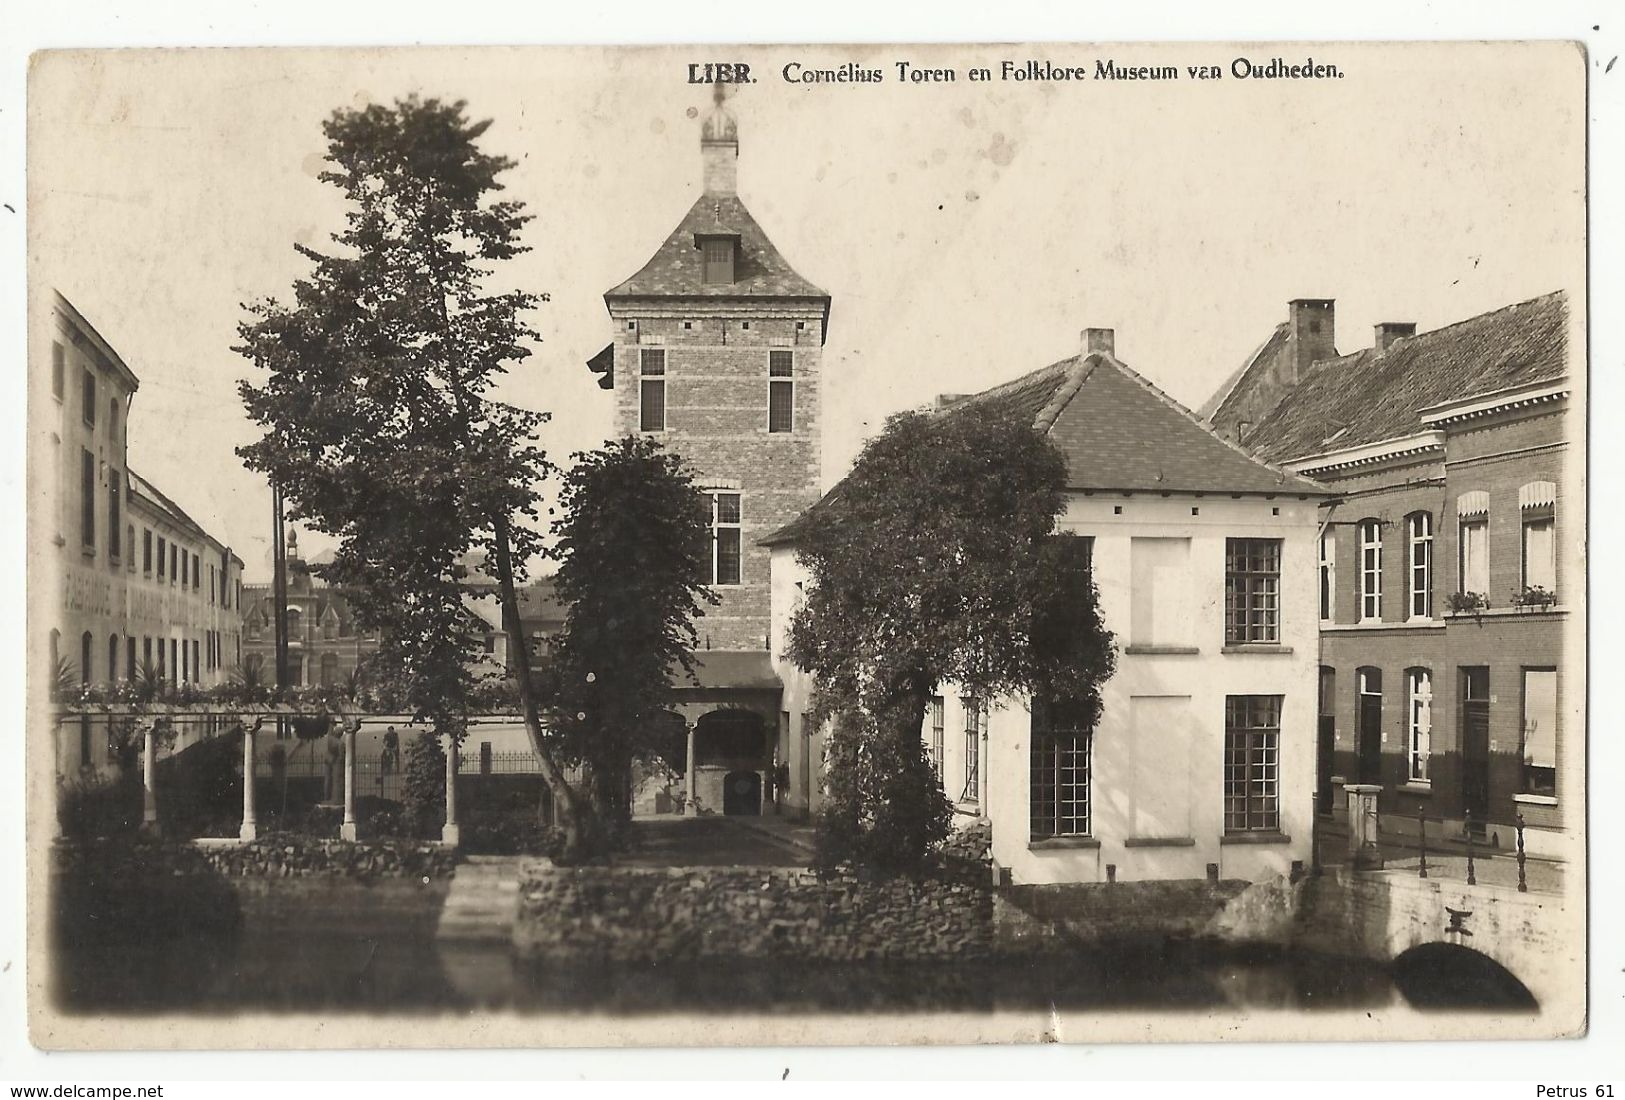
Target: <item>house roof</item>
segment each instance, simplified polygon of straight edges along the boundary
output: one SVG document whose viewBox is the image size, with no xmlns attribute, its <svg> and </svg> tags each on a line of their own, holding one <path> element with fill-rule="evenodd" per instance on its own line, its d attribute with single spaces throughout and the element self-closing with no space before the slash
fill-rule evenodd
<svg viewBox="0 0 1625 1100">
<path fill-rule="evenodd" d="M 994 410 L 1017 412 L 1058 445 L 1068 464 L 1068 490 L 1232 493 L 1328 496 L 1334 493 L 1320 484 L 1256 458 L 1216 434 L 1185 407 L 1109 353 L 1095 352 L 1053 363 L 1001 385 L 947 404 L 937 415 L 954 416 Z M 817 511 L 839 497 L 844 482 L 792 522 L 760 541 L 766 546 L 795 540 Z"/>
<path fill-rule="evenodd" d="M 1197 409 L 1196 416 L 1205 422 L 1211 422 L 1244 379 L 1255 364 L 1273 358 L 1289 340 L 1289 326 L 1284 322 L 1277 325 L 1272 333 L 1214 393 Z"/>
<path fill-rule="evenodd" d="M 1558 291 L 1395 342 L 1383 353 L 1370 349 L 1314 363 L 1291 393 L 1250 432 L 1246 442 L 1267 460 L 1288 461 L 1339 449 L 1409 436 L 1425 430 L 1419 412 L 1434 405 L 1560 378 L 1566 373 L 1567 306 L 1565 293 Z"/>
<path fill-rule="evenodd" d="M 677 296 L 707 298 L 798 297 L 820 300 L 827 314 L 829 295 L 797 273 L 785 260 L 737 195 L 702 194 L 653 256 L 637 273 L 605 294 L 606 300 L 656 296 Z M 703 260 L 696 238 L 705 236 L 738 236 L 739 242 L 732 284 L 705 283 L 703 276 Z"/>
<path fill-rule="evenodd" d="M 219 544 L 207 531 L 170 498 L 149 481 L 127 467 L 126 470 L 132 492 L 154 506 L 173 523 L 200 538 Z"/>
</svg>

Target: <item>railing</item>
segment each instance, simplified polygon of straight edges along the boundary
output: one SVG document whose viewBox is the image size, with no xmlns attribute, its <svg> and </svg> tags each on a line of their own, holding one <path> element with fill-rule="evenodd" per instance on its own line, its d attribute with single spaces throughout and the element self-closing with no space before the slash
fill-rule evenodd
<svg viewBox="0 0 1625 1100">
<path fill-rule="evenodd" d="M 1526 822 L 1522 814 L 1514 816 L 1512 844 L 1498 848 L 1487 841 L 1481 815 L 1465 810 L 1460 819 L 1431 816 L 1419 809 L 1414 813 L 1379 812 L 1368 807 L 1362 810 L 1367 829 L 1360 829 L 1346 817 L 1318 819 L 1316 854 L 1320 864 L 1334 864 L 1349 859 L 1358 867 L 1396 871 L 1413 870 L 1422 879 L 1449 878 L 1475 887 L 1479 884 L 1513 886 L 1521 893 L 1553 890 L 1562 877 L 1562 864 L 1537 858 L 1532 869 L 1526 841 Z M 1344 828 L 1372 839 L 1365 844 L 1371 859 L 1363 862 L 1349 848 L 1351 842 Z"/>
</svg>

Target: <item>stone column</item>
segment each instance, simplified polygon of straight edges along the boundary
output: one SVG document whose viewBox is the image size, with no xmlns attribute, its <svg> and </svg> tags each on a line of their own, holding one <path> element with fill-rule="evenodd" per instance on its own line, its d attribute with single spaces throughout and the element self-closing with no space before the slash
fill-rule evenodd
<svg viewBox="0 0 1625 1100">
<path fill-rule="evenodd" d="M 155 721 L 148 719 L 143 722 L 143 754 L 142 758 L 143 778 L 143 812 L 142 827 L 144 831 L 157 831 L 158 821 L 156 787 L 156 752 Z"/>
<path fill-rule="evenodd" d="M 253 723 L 244 725 L 243 786 L 242 819 L 239 838 L 244 843 L 257 840 L 257 826 L 255 800 L 256 760 L 256 734 L 263 719 L 256 719 Z"/>
<path fill-rule="evenodd" d="M 358 829 L 355 810 L 356 744 L 359 720 L 351 720 L 343 726 L 343 744 L 344 750 L 343 773 L 344 813 L 340 829 L 340 840 L 354 842 L 358 840 Z"/>
<path fill-rule="evenodd" d="M 446 818 L 442 833 L 442 844 L 454 848 L 460 846 L 460 828 L 457 817 L 456 782 L 458 771 L 458 746 L 455 737 L 447 734 L 446 741 Z"/>
<path fill-rule="evenodd" d="M 696 726 L 690 722 L 686 727 L 685 788 L 684 816 L 696 816 L 695 797 L 696 785 L 695 764 Z"/>
<path fill-rule="evenodd" d="M 1350 863 L 1357 868 L 1381 868 L 1383 862 L 1378 844 L 1378 797 L 1383 787 L 1375 784 L 1348 784 L 1344 787 L 1347 796 Z"/>
</svg>

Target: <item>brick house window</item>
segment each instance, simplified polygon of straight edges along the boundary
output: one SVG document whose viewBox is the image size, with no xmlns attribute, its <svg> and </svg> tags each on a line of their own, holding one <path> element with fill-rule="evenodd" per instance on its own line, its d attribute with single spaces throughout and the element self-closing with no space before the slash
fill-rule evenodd
<svg viewBox="0 0 1625 1100">
<path fill-rule="evenodd" d="M 664 431 L 666 427 L 666 413 L 665 350 L 657 348 L 642 348 L 640 352 L 640 431 Z"/>
<path fill-rule="evenodd" d="M 1525 668 L 1523 672 L 1523 717 L 1520 741 L 1521 779 L 1521 793 L 1556 797 L 1557 689 L 1557 671 L 1551 668 Z"/>
<path fill-rule="evenodd" d="M 742 512 L 741 495 L 737 492 L 711 492 L 710 496 L 712 505 L 711 526 L 711 571 L 709 582 L 714 585 L 738 585 L 742 583 Z"/>
<path fill-rule="evenodd" d="M 201 589 L 201 572 L 200 559 L 197 553 L 191 554 L 191 570 L 192 586 L 195 592 Z"/>
<path fill-rule="evenodd" d="M 1030 787 L 1030 837 L 1034 840 L 1066 836 L 1089 836 L 1092 828 L 1090 775 L 1092 730 L 1071 719 L 1065 709 L 1035 699 L 1032 719 Z"/>
<path fill-rule="evenodd" d="M 189 555 L 186 553 L 180 553 L 180 579 L 183 586 L 189 584 Z"/>
<path fill-rule="evenodd" d="M 964 783 L 959 801 L 979 804 L 981 792 L 980 746 L 988 727 L 988 708 L 986 703 L 975 699 L 961 697 L 964 714 Z"/>
<path fill-rule="evenodd" d="M 137 638 L 133 635 L 126 637 L 126 679 L 133 683 L 137 678 L 138 667 L 137 656 Z"/>
<path fill-rule="evenodd" d="M 1280 696 L 1228 696 L 1226 700 L 1225 787 L 1225 828 L 1227 833 L 1278 831 L 1280 827 L 1279 798 L 1279 772 Z"/>
<path fill-rule="evenodd" d="M 82 369 L 82 418 L 85 424 L 93 427 L 96 422 L 97 387 L 94 373 L 88 369 Z"/>
<path fill-rule="evenodd" d="M 787 350 L 774 350 L 769 353 L 770 380 L 769 385 L 769 433 L 788 433 L 794 430 L 794 382 L 793 378 L 794 354 Z"/>
<path fill-rule="evenodd" d="M 1335 538 L 1330 527 L 1319 538 L 1319 617 L 1322 622 L 1329 622 L 1335 617 Z"/>
<path fill-rule="evenodd" d="M 169 578 L 172 584 L 176 583 L 179 579 L 180 559 L 178 544 L 170 542 L 170 563 Z"/>
<path fill-rule="evenodd" d="M 1228 538 L 1226 542 L 1226 644 L 1273 643 L 1279 641 L 1279 610 L 1281 539 Z"/>
<path fill-rule="evenodd" d="M 1522 583 L 1524 588 L 1541 588 L 1548 592 L 1556 592 L 1555 485 L 1550 482 L 1534 482 L 1520 488 Z"/>
<path fill-rule="evenodd" d="M 1461 518 L 1459 529 L 1460 555 L 1460 591 L 1487 594 L 1489 590 L 1488 545 L 1488 517 L 1483 515 Z"/>
<path fill-rule="evenodd" d="M 95 510 L 96 458 L 88 449 L 82 449 L 81 480 L 81 542 L 84 547 L 94 549 L 95 543 Z"/>
<path fill-rule="evenodd" d="M 1359 524 L 1359 588 L 1360 620 L 1365 621 L 1380 621 L 1382 617 L 1382 533 L 1380 520 L 1366 519 Z"/>
<path fill-rule="evenodd" d="M 52 356 L 52 365 L 51 382 L 53 396 L 59 401 L 63 399 L 65 387 L 65 348 L 61 343 L 53 341 L 51 346 Z"/>
<path fill-rule="evenodd" d="M 1411 668 L 1406 671 L 1407 698 L 1408 780 L 1414 783 L 1430 783 L 1429 762 L 1431 752 L 1431 705 L 1433 697 L 1430 669 L 1424 668 Z"/>
<path fill-rule="evenodd" d="M 136 545 L 134 524 L 130 523 L 125 526 L 125 545 L 128 558 L 128 572 L 134 573 L 136 561 L 135 554 Z"/>
<path fill-rule="evenodd" d="M 1416 512 L 1407 516 L 1409 596 L 1409 617 L 1413 619 L 1427 619 L 1432 617 L 1433 607 L 1432 553 L 1433 535 L 1432 515 L 1426 512 Z"/>
</svg>

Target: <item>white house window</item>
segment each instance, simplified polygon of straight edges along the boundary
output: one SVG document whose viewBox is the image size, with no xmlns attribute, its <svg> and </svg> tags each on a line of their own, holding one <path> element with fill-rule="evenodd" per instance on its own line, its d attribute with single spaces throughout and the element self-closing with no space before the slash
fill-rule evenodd
<svg viewBox="0 0 1625 1100">
<path fill-rule="evenodd" d="M 772 350 L 769 354 L 769 433 L 788 433 L 794 430 L 794 352 L 786 350 Z"/>
<path fill-rule="evenodd" d="M 928 751 L 929 760 L 940 782 L 943 772 L 943 762 L 945 743 L 945 702 L 943 696 L 932 696 L 929 702 L 928 711 L 929 734 Z"/>
<path fill-rule="evenodd" d="M 1335 541 L 1332 530 L 1328 527 L 1322 534 L 1319 540 L 1319 619 L 1324 622 L 1330 622 L 1335 616 Z"/>
<path fill-rule="evenodd" d="M 1226 542 L 1226 644 L 1274 643 L 1279 641 L 1279 606 L 1281 559 L 1281 539 L 1228 538 Z"/>
<path fill-rule="evenodd" d="M 710 583 L 716 585 L 738 585 L 742 583 L 742 516 L 741 495 L 737 492 L 712 492 L 711 543 L 711 568 Z"/>
<path fill-rule="evenodd" d="M 1522 793 L 1556 797 L 1557 697 L 1557 674 L 1555 669 L 1524 669 L 1523 674 L 1523 719 L 1521 741 Z"/>
<path fill-rule="evenodd" d="M 962 698 L 964 717 L 964 783 L 960 797 L 962 803 L 980 803 L 981 792 L 980 745 L 987 732 L 988 709 L 985 703 L 972 698 Z"/>
<path fill-rule="evenodd" d="M 1408 731 L 1408 780 L 1414 783 L 1430 783 L 1429 762 L 1431 750 L 1431 705 L 1433 697 L 1430 670 L 1423 668 L 1407 669 Z"/>
<path fill-rule="evenodd" d="M 1368 519 L 1359 524 L 1360 598 L 1360 617 L 1362 621 L 1374 621 L 1382 619 L 1382 534 L 1380 520 Z"/>
<path fill-rule="evenodd" d="M 1412 619 L 1429 619 L 1433 612 L 1432 553 L 1433 529 L 1431 513 L 1416 512 L 1407 517 L 1408 542 L 1409 614 Z"/>
<path fill-rule="evenodd" d="M 1280 696 L 1228 696 L 1226 700 L 1225 787 L 1225 829 L 1227 833 L 1277 831 L 1280 827 L 1279 794 L 1279 774 Z"/>
<path fill-rule="evenodd" d="M 1091 831 L 1090 757 L 1092 740 L 1091 730 L 1065 718 L 1064 712 L 1035 700 L 1031 741 L 1030 806 L 1030 835 L 1033 840 L 1069 836 L 1089 836 Z"/>
</svg>

